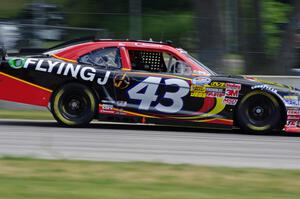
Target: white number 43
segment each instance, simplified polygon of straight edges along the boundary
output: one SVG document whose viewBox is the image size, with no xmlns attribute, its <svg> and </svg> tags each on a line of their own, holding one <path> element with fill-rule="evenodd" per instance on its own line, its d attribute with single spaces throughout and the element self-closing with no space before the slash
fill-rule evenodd
<svg viewBox="0 0 300 199">
<path fill-rule="evenodd" d="M 128 94 L 131 99 L 140 100 L 140 103 L 138 109 L 143 110 L 149 110 L 152 102 L 156 102 L 158 99 L 158 95 L 156 95 L 156 93 L 159 87 L 162 78 L 158 77 L 148 77 L 143 81 L 132 88 L 128 91 Z M 166 86 L 174 85 L 178 86 L 179 89 L 175 92 L 167 92 L 165 93 L 163 98 L 165 99 L 169 99 L 173 102 L 170 106 L 166 106 L 160 103 L 159 103 L 154 107 L 157 111 L 169 113 L 175 113 L 181 110 L 183 106 L 183 102 L 182 98 L 188 94 L 189 92 L 189 85 L 186 81 L 179 79 L 167 79 L 164 81 Z M 144 89 L 145 89 L 145 93 L 139 93 Z"/>
</svg>

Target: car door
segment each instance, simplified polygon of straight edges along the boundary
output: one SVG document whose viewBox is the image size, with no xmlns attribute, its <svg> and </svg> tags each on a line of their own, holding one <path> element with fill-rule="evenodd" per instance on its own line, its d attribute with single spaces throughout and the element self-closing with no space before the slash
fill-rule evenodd
<svg viewBox="0 0 300 199">
<path fill-rule="evenodd" d="M 191 80 L 190 75 L 177 75 L 171 74 L 168 70 L 166 62 L 163 56 L 164 51 L 127 50 L 132 70 L 119 72 L 114 78 L 114 85 L 116 90 L 117 102 L 119 107 L 131 113 L 131 114 L 140 115 L 146 114 L 150 117 L 166 117 L 166 113 L 168 115 L 188 114 L 186 108 L 188 107 L 185 103 L 189 98 L 190 86 Z"/>
<path fill-rule="evenodd" d="M 81 64 L 90 65 L 97 70 L 96 71 L 98 81 L 97 82 L 98 92 L 101 92 L 101 100 L 99 103 L 99 112 L 105 114 L 115 114 L 114 106 L 116 108 L 116 98 L 113 81 L 113 77 L 121 70 L 122 64 L 120 54 L 120 47 L 107 47 L 105 48 L 100 48 L 92 51 L 79 57 L 78 62 Z"/>
</svg>

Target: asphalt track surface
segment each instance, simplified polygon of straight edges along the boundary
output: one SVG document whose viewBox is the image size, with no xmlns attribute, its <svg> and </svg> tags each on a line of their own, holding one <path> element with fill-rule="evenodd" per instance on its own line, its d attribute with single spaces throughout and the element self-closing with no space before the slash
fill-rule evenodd
<svg viewBox="0 0 300 199">
<path fill-rule="evenodd" d="M 0 120 L 0 156 L 21 156 L 51 159 L 72 159 L 106 161 L 138 161 L 161 162 L 180 164 L 183 163 L 203 165 L 242 167 L 279 168 L 300 168 L 300 135 L 295 134 L 287 135 L 248 135 L 238 131 L 204 130 L 198 129 L 176 128 L 156 126 L 151 126 L 111 124 L 94 123 L 88 128 L 66 128 L 60 127 L 53 121 L 20 121 Z"/>
</svg>

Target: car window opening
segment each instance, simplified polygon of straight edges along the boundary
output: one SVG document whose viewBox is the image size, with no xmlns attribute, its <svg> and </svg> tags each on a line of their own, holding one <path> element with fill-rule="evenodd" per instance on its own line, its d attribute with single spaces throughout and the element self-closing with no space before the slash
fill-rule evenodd
<svg viewBox="0 0 300 199">
<path fill-rule="evenodd" d="M 163 55 L 162 57 L 162 52 L 153 52 L 143 51 L 129 50 L 130 59 L 132 68 L 134 70 L 143 70 L 151 72 L 167 72 L 167 68 L 164 62 Z"/>
<path fill-rule="evenodd" d="M 132 70 L 142 70 L 150 72 L 171 73 L 176 74 L 180 74 L 184 75 L 191 74 L 191 67 L 176 58 L 168 53 L 164 52 L 143 51 L 133 50 L 129 50 L 130 59 L 132 68 Z"/>
<path fill-rule="evenodd" d="M 112 47 L 114 48 L 104 48 L 96 50 L 93 51 L 80 57 L 78 61 L 80 63 L 96 66 L 99 66 L 107 68 L 121 68 L 121 60 L 119 48 L 118 48 Z"/>
</svg>

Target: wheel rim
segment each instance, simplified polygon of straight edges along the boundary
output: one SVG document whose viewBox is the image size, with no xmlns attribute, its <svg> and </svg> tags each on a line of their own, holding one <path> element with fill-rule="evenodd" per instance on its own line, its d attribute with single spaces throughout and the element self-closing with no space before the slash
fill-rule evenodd
<svg viewBox="0 0 300 199">
<path fill-rule="evenodd" d="M 88 96 L 84 93 L 81 93 L 78 92 L 74 93 L 65 93 L 60 100 L 59 105 L 59 110 L 63 116 L 64 117 L 70 120 L 79 119 L 85 116 L 90 110 L 90 108 L 91 104 Z"/>
<path fill-rule="evenodd" d="M 275 107 L 273 103 L 268 97 L 260 95 L 254 95 L 256 96 L 252 96 L 248 101 L 248 104 L 246 112 L 249 119 L 250 123 L 254 124 L 257 126 L 263 126 L 267 124 L 268 124 L 269 120 L 271 119 L 275 109 Z"/>
</svg>

